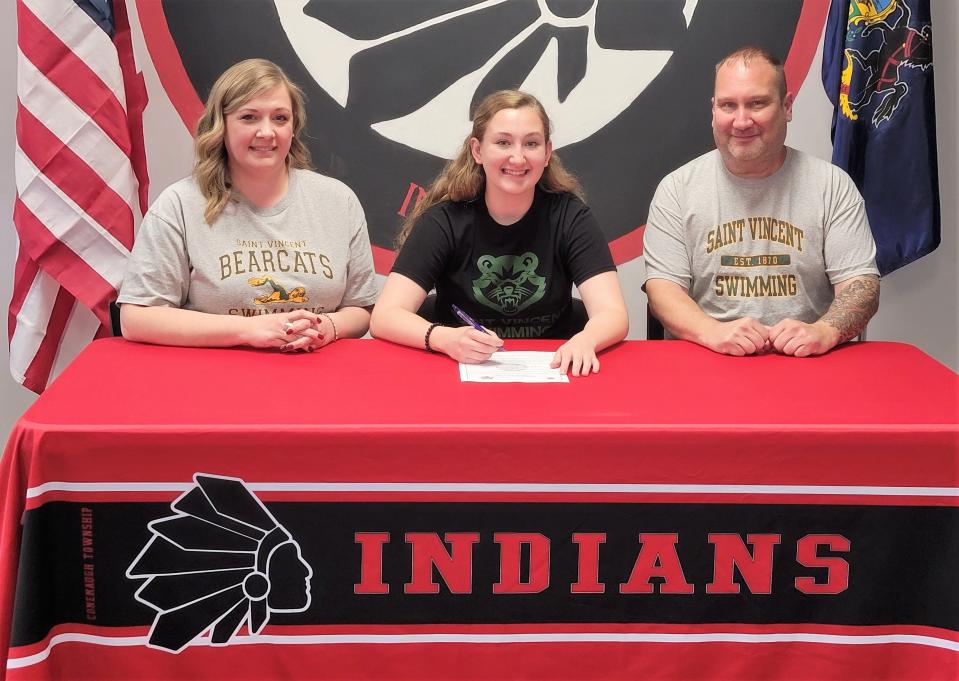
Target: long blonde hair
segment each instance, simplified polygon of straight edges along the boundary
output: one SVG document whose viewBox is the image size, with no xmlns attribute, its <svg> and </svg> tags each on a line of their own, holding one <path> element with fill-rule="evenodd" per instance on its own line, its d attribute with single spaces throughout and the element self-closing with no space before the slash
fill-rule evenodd
<svg viewBox="0 0 959 681">
<path fill-rule="evenodd" d="M 207 224 L 211 225 L 223 210 L 230 198 L 231 182 L 229 177 L 228 156 L 224 140 L 226 129 L 226 117 L 260 94 L 282 84 L 286 87 L 291 99 L 293 132 L 290 150 L 285 160 L 287 168 L 312 168 L 309 152 L 299 136 L 306 123 L 305 98 L 301 89 L 291 81 L 279 66 L 265 59 L 248 59 L 231 66 L 213 84 L 202 115 L 198 122 L 194 146 L 195 156 L 193 176 L 207 202 L 204 217 Z"/>
<path fill-rule="evenodd" d="M 473 116 L 471 132 L 464 141 L 456 157 L 449 161 L 427 190 L 424 196 L 410 212 L 404 221 L 395 242 L 397 249 L 401 248 L 419 217 L 429 208 L 445 200 L 458 201 L 467 201 L 475 199 L 483 193 L 485 188 L 485 176 L 482 166 L 476 163 L 471 150 L 471 139 L 475 138 L 482 141 L 489 123 L 496 113 L 504 109 L 532 108 L 539 117 L 542 123 L 546 142 L 550 142 L 551 124 L 543 105 L 533 95 L 517 90 L 501 90 L 488 95 L 477 106 Z M 583 188 L 573 174 L 566 170 L 555 151 L 536 186 L 553 193 L 569 192 L 584 200 Z"/>
</svg>

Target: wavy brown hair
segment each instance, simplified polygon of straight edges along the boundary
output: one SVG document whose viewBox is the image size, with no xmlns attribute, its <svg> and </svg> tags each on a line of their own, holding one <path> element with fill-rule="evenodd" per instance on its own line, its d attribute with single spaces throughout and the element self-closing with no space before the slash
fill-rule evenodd
<svg viewBox="0 0 959 681">
<path fill-rule="evenodd" d="M 281 84 L 285 86 L 291 98 L 293 131 L 290 150 L 285 160 L 287 168 L 312 168 L 309 152 L 299 136 L 306 123 L 305 97 L 301 89 L 293 83 L 279 66 L 265 59 L 248 59 L 231 66 L 213 84 L 202 115 L 198 122 L 194 146 L 195 157 L 193 176 L 207 203 L 203 219 L 210 226 L 223 210 L 230 198 L 231 187 L 226 146 L 224 140 L 226 129 L 226 116 L 240 108 L 255 97 Z"/>
<path fill-rule="evenodd" d="M 472 121 L 472 130 L 462 144 L 456 157 L 449 161 L 441 172 L 431 184 L 423 197 L 405 219 L 395 242 L 397 249 L 402 247 L 418 219 L 429 208 L 443 201 L 467 201 L 475 199 L 483 193 L 485 188 L 485 174 L 481 165 L 475 162 L 471 149 L 471 139 L 475 138 L 482 141 L 489 123 L 496 113 L 505 109 L 532 108 L 541 119 L 546 143 L 550 141 L 551 131 L 550 120 L 541 102 L 533 95 L 517 90 L 501 90 L 488 95 L 476 107 Z M 580 184 L 573 174 L 567 171 L 554 151 L 537 185 L 545 191 L 554 193 L 569 192 L 584 200 L 585 195 Z"/>
</svg>

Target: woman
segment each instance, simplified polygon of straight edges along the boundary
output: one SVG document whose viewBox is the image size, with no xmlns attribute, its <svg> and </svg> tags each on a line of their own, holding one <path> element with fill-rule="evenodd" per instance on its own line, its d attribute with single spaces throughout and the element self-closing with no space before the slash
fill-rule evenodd
<svg viewBox="0 0 959 681">
<path fill-rule="evenodd" d="M 606 240 L 588 207 L 582 202 L 580 185 L 563 167 L 551 148 L 549 120 L 539 100 L 520 91 L 500 91 L 486 97 L 475 110 L 471 134 L 403 225 L 398 241 L 402 247 L 373 312 L 371 329 L 375 337 L 443 353 L 460 362 L 481 363 L 503 345 L 503 338 L 568 338 L 553 357 L 553 366 L 577 376 L 599 371 L 597 352 L 625 338 L 628 328 L 626 308 Z M 576 284 L 590 320 L 578 330 L 571 300 L 571 284 Z M 428 293 L 436 286 L 436 324 L 416 314 Z M 463 327 L 452 310 L 455 304 L 485 328 Z"/>
<path fill-rule="evenodd" d="M 305 125 L 304 95 L 276 64 L 258 58 L 234 64 L 215 81 L 196 131 L 194 173 L 163 191 L 142 221 L 118 299 L 123 335 L 131 340 L 170 345 L 214 347 L 244 345 L 285 350 L 313 350 L 345 337 L 365 335 L 376 294 L 371 252 L 364 215 L 356 196 L 342 182 L 311 172 L 309 154 L 300 137 Z"/>
</svg>

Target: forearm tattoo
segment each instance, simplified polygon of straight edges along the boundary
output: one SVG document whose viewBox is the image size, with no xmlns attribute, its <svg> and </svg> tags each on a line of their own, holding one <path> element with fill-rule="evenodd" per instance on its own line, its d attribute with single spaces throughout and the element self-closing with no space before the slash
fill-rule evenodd
<svg viewBox="0 0 959 681">
<path fill-rule="evenodd" d="M 879 296 L 879 278 L 874 276 L 866 276 L 855 280 L 840 291 L 821 320 L 838 330 L 840 335 L 839 343 L 845 342 L 859 335 L 878 308 Z"/>
</svg>

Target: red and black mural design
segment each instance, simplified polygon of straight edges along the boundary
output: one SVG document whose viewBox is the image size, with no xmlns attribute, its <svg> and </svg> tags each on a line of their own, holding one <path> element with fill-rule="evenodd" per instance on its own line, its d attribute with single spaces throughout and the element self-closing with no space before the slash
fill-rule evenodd
<svg viewBox="0 0 959 681">
<path fill-rule="evenodd" d="M 653 191 L 663 175 L 713 147 L 708 117 L 715 62 L 742 44 L 760 44 L 785 59 L 790 88 L 799 89 L 816 49 L 828 3 L 820 0 L 658 0 L 650 3 L 591 0 L 246 0 L 231 12 L 221 0 L 137 0 L 138 12 L 151 55 L 165 88 L 187 127 L 192 130 L 210 86 L 223 69 L 244 58 L 264 57 L 279 63 L 309 96 L 308 144 L 319 171 L 345 181 L 358 195 L 366 212 L 378 271 L 386 271 L 392 262 L 392 241 L 403 216 L 469 131 L 470 107 L 487 94 L 500 88 L 521 87 L 539 96 L 554 120 L 554 146 L 582 181 L 618 263 L 641 254 L 641 230 Z"/>
</svg>

